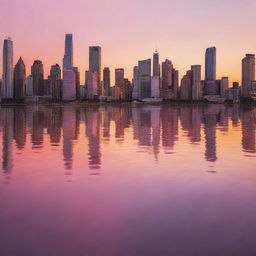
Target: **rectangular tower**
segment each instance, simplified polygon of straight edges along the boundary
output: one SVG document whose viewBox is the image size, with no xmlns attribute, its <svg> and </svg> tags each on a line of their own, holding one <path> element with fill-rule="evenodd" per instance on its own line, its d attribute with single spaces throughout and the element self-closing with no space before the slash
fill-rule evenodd
<svg viewBox="0 0 256 256">
<path fill-rule="evenodd" d="M 2 84 L 2 98 L 7 99 L 11 99 L 14 97 L 13 78 L 13 43 L 11 39 L 9 38 L 4 40 L 3 51 L 3 65 Z"/>
</svg>

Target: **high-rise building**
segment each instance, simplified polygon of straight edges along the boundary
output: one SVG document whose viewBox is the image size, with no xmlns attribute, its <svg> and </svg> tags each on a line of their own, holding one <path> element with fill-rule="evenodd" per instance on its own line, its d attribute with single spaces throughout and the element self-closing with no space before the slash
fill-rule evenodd
<svg viewBox="0 0 256 256">
<path fill-rule="evenodd" d="M 103 95 L 106 96 L 110 96 L 111 92 L 110 94 L 110 69 L 107 67 L 106 66 L 103 70 Z"/>
<path fill-rule="evenodd" d="M 124 86 L 124 69 L 122 68 L 117 68 L 119 69 L 115 69 L 115 86 Z"/>
<path fill-rule="evenodd" d="M 255 55 L 253 54 L 246 54 L 245 58 L 242 59 L 242 97 L 246 98 L 249 97 L 249 93 L 251 89 L 251 82 L 255 80 Z"/>
<path fill-rule="evenodd" d="M 20 57 L 16 65 L 15 64 L 14 73 L 14 98 L 17 99 L 24 99 L 26 95 L 25 90 L 26 92 L 26 85 L 25 87 L 26 79 L 26 70 L 25 65 L 21 57 Z"/>
<path fill-rule="evenodd" d="M 159 59 L 159 55 L 157 51 L 158 50 L 156 50 L 153 55 L 153 77 L 156 76 L 160 76 L 160 72 Z"/>
<path fill-rule="evenodd" d="M 139 98 L 141 99 L 150 98 L 151 96 L 151 59 L 146 59 L 148 60 L 139 61 L 138 64 L 139 85 Z"/>
<path fill-rule="evenodd" d="M 69 101 L 76 100 L 76 73 L 74 69 L 65 69 L 63 73 L 63 92 L 62 99 L 65 101 Z"/>
<path fill-rule="evenodd" d="M 224 98 L 226 97 L 226 93 L 229 87 L 229 78 L 227 77 L 222 77 L 220 83 L 220 96 Z"/>
<path fill-rule="evenodd" d="M 42 61 L 39 60 L 35 60 L 31 68 L 31 72 L 33 79 L 33 95 L 36 96 L 43 96 L 44 94 L 44 71 Z"/>
<path fill-rule="evenodd" d="M 97 72 L 93 71 L 86 71 L 85 78 L 86 76 L 86 83 L 85 81 L 86 89 L 86 93 L 87 99 L 97 99 L 98 95 L 98 76 Z"/>
<path fill-rule="evenodd" d="M 13 43 L 11 39 L 12 38 L 9 38 L 4 40 L 3 51 L 3 65 L 2 84 L 2 98 L 6 99 L 10 99 L 13 98 L 14 94 L 13 85 Z"/>
<path fill-rule="evenodd" d="M 192 77 L 191 87 L 192 91 L 192 100 L 198 100 L 200 99 L 200 95 L 201 89 L 200 91 L 201 83 L 200 85 L 201 79 L 201 66 L 199 65 L 193 65 L 192 67 L 191 65 Z"/>
<path fill-rule="evenodd" d="M 176 99 L 178 98 L 178 94 L 179 78 L 179 71 L 175 69 L 173 69 L 172 82 L 173 80 L 173 98 Z"/>
<path fill-rule="evenodd" d="M 62 98 L 62 86 L 61 73 L 61 69 L 59 65 L 57 64 L 51 66 L 50 75 L 48 78 L 50 90 L 50 95 L 52 100 L 55 101 L 60 101 Z"/>
<path fill-rule="evenodd" d="M 132 87 L 132 99 L 136 100 L 139 99 L 139 71 L 138 66 L 136 66 L 133 68 L 133 72 Z"/>
<path fill-rule="evenodd" d="M 57 64 L 53 65 L 52 64 L 50 71 L 50 76 L 53 77 L 53 76 L 56 77 L 60 79 L 61 77 L 61 69 L 59 65 Z"/>
<path fill-rule="evenodd" d="M 193 75 L 191 70 L 189 70 L 188 72 L 187 70 L 186 76 L 185 74 L 181 81 L 180 96 L 182 100 L 191 100 L 192 98 L 192 85 L 191 80 L 192 82 L 192 77 Z"/>
<path fill-rule="evenodd" d="M 207 48 L 205 56 L 205 80 L 208 81 L 212 81 L 216 80 L 216 47 L 210 47 L 212 48 Z"/>
<path fill-rule="evenodd" d="M 171 61 L 167 59 L 162 63 L 162 85 L 161 89 L 164 90 L 166 90 L 171 89 L 173 82 L 173 65 Z"/>
<path fill-rule="evenodd" d="M 26 81 L 26 96 L 33 96 L 33 79 L 32 75 L 28 75 L 30 76 L 27 76 Z"/>
<path fill-rule="evenodd" d="M 63 60 L 63 73 L 65 69 L 72 68 L 73 66 L 73 38 L 72 34 L 66 34 L 65 37 L 65 52 Z"/>
<path fill-rule="evenodd" d="M 100 93 L 101 87 L 100 89 L 101 83 L 101 47 L 99 46 L 92 46 L 90 47 L 89 48 L 89 71 L 93 72 L 97 72 L 98 75 L 97 76 L 98 82 L 97 80 L 98 88 L 98 96 Z"/>
</svg>

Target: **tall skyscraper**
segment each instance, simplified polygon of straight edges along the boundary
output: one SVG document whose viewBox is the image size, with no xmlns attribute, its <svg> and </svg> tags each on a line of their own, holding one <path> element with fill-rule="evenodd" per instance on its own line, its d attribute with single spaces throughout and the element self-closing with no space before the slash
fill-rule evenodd
<svg viewBox="0 0 256 256">
<path fill-rule="evenodd" d="M 151 59 L 146 59 L 148 60 L 139 61 L 138 64 L 139 83 L 139 98 L 141 99 L 150 98 L 151 96 Z"/>
<path fill-rule="evenodd" d="M 16 65 L 15 64 L 14 73 L 14 98 L 17 99 L 24 99 L 26 95 L 25 90 L 26 92 L 25 82 L 26 84 L 26 72 L 25 65 L 21 57 L 20 57 Z"/>
<path fill-rule="evenodd" d="M 66 69 L 74 67 L 73 66 L 73 38 L 72 34 L 66 34 L 65 39 L 65 54 L 63 60 L 63 72 Z"/>
<path fill-rule="evenodd" d="M 92 46 L 90 47 L 89 48 L 89 71 L 93 72 L 97 72 L 98 75 L 97 76 L 98 82 L 97 80 L 98 88 L 98 95 L 100 94 L 101 86 L 101 47 L 99 46 Z"/>
<path fill-rule="evenodd" d="M 200 90 L 201 74 L 201 65 L 193 65 L 192 67 L 191 65 L 192 77 L 192 84 L 191 82 L 192 88 L 192 100 L 199 100 L 200 98 Z"/>
<path fill-rule="evenodd" d="M 153 55 L 153 77 L 156 76 L 160 76 L 160 72 L 159 59 L 159 55 L 157 51 L 158 50 L 156 50 Z"/>
<path fill-rule="evenodd" d="M 124 86 L 124 69 L 122 68 L 117 68 L 119 69 L 115 69 L 115 86 Z"/>
<path fill-rule="evenodd" d="M 212 81 L 216 80 L 216 47 L 210 47 L 212 48 L 207 48 L 205 56 L 205 80 L 208 81 Z"/>
<path fill-rule="evenodd" d="M 111 92 L 110 94 L 110 69 L 107 67 L 106 66 L 103 70 L 103 95 L 106 96 L 110 96 Z"/>
<path fill-rule="evenodd" d="M 173 74 L 173 65 L 171 61 L 167 59 L 162 63 L 162 90 L 166 90 L 171 89 L 173 82 L 172 84 Z"/>
<path fill-rule="evenodd" d="M 39 60 L 35 60 L 31 68 L 31 72 L 33 79 L 33 95 L 36 96 L 43 96 L 44 94 L 44 71 L 42 61 Z"/>
<path fill-rule="evenodd" d="M 251 89 L 251 82 L 255 80 L 255 55 L 253 54 L 246 54 L 245 58 L 242 59 L 242 97 L 246 98 L 249 97 L 249 93 Z"/>
<path fill-rule="evenodd" d="M 13 98 L 14 94 L 13 85 L 13 43 L 11 39 L 12 38 L 9 38 L 4 40 L 3 51 L 3 66 L 2 85 L 2 98 L 6 99 L 10 99 Z"/>
</svg>

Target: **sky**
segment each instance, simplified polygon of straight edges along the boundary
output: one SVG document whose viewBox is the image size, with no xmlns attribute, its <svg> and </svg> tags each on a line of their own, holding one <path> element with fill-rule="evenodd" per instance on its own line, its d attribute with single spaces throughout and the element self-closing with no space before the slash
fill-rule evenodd
<svg viewBox="0 0 256 256">
<path fill-rule="evenodd" d="M 0 0 L 0 39 L 1 45 L 6 37 L 10 36 L 14 43 L 14 64 L 22 57 L 26 65 L 28 75 L 34 59 L 39 59 L 43 61 L 46 77 L 49 73 L 50 65 L 57 63 L 61 64 L 64 53 L 64 43 L 65 33 L 73 33 L 74 47 L 74 65 L 79 67 L 81 75 L 81 83 L 84 84 L 84 74 L 88 67 L 88 53 L 90 45 L 100 45 L 102 49 L 102 69 L 106 66 L 110 67 L 112 74 L 112 85 L 114 81 L 114 68 L 124 68 L 126 77 L 131 79 L 133 66 L 140 60 L 151 58 L 156 47 L 160 56 L 160 60 L 170 59 L 173 63 L 175 68 L 180 71 L 180 78 L 189 70 L 191 65 L 202 64 L 202 79 L 204 79 L 204 56 L 206 47 L 217 46 L 217 77 L 228 76 L 231 81 L 241 81 L 241 60 L 246 53 L 256 53 L 256 20 L 255 16 L 256 0 L 107 0 Z M 2 62 L 1 60 L 0 70 L 2 74 Z M 2 49 L 0 55 L 2 61 Z"/>
</svg>

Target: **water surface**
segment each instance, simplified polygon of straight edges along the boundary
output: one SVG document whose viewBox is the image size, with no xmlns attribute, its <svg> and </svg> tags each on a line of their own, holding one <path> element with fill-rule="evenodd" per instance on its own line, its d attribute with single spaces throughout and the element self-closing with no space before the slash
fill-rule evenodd
<svg viewBox="0 0 256 256">
<path fill-rule="evenodd" d="M 57 105 L 51 106 L 3 107 L 0 111 L 1 174 L 0 179 L 0 255 L 21 256 L 71 255 L 106 256 L 144 256 L 223 255 L 227 256 L 256 255 L 256 142 L 255 138 L 256 118 L 256 109 L 252 106 L 197 105 L 124 107 L 118 106 L 96 106 Z"/>
</svg>

